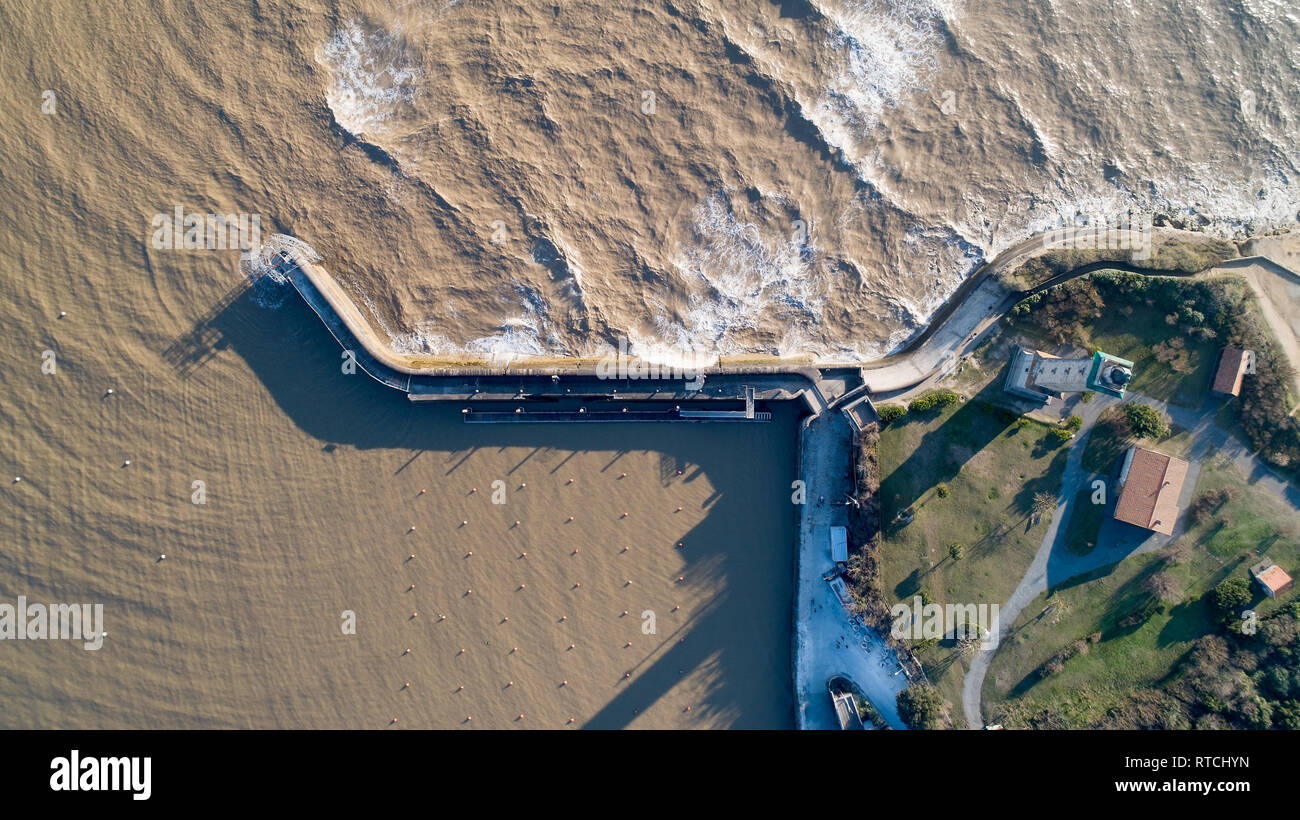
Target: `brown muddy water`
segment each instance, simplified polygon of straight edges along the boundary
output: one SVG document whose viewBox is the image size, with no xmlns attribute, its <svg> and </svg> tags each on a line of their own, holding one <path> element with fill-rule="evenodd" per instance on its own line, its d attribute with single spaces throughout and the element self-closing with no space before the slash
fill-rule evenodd
<svg viewBox="0 0 1300 820">
<path fill-rule="evenodd" d="M 0 601 L 103 602 L 106 638 L 97 652 L 68 641 L 0 641 L 0 677 L 5 727 L 384 727 L 396 716 L 399 727 L 790 727 L 793 722 L 790 656 L 793 556 L 794 407 L 779 407 L 771 424 L 465 425 L 457 405 L 416 404 L 360 375 L 342 375 L 336 345 L 296 295 L 274 310 L 262 307 L 243 289 L 194 320 L 153 316 L 136 339 L 76 297 L 76 282 L 55 276 L 40 289 L 65 295 L 6 324 L 5 469 L 24 480 L 7 486 L 0 574 Z M 47 345 L 59 352 L 57 373 L 42 374 L 39 353 Z M 343 611 L 355 612 L 356 635 L 342 634 Z M 120 298 L 150 299 L 139 279 Z M 195 480 L 205 482 L 206 504 L 193 504 Z"/>
<path fill-rule="evenodd" d="M 338 350 L 295 296 L 248 281 L 234 252 L 157 249 L 152 216 L 184 211 L 259 215 L 262 231 L 305 239 L 398 350 L 451 356 L 590 355 L 626 336 L 634 350 L 871 359 L 911 335 L 981 260 L 1062 219 L 1139 210 L 1176 214 L 1225 234 L 1295 221 L 1299 23 L 1291 2 L 826 0 L 811 2 L 319 2 L 222 4 L 0 0 L 0 420 L 4 502 L 0 525 L 0 598 L 105 603 L 106 645 L 93 653 L 66 642 L 0 642 L 0 724 L 7 727 L 250 726 L 583 726 L 789 726 L 794 408 L 769 425 L 464 427 L 454 407 L 417 406 L 339 368 Z M 490 503 L 492 480 L 508 483 L 507 504 Z M 340 633 L 342 611 L 357 613 L 357 635 Z M 656 635 L 641 633 L 641 611 L 656 612 Z M 205 481 L 207 504 L 191 504 L 194 481 Z"/>
</svg>

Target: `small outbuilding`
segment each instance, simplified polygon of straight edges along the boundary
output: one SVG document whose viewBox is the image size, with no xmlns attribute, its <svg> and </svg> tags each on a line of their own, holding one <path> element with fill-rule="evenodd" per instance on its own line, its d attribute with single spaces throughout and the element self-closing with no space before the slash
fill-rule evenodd
<svg viewBox="0 0 1300 820">
<path fill-rule="evenodd" d="M 1254 351 L 1226 347 L 1222 352 L 1218 368 L 1212 386 L 1213 392 L 1220 395 L 1239 396 L 1245 375 L 1253 371 Z"/>
<path fill-rule="evenodd" d="M 1277 565 L 1265 559 L 1251 567 L 1251 574 L 1254 579 L 1271 599 L 1293 588 L 1293 579 Z"/>
</svg>

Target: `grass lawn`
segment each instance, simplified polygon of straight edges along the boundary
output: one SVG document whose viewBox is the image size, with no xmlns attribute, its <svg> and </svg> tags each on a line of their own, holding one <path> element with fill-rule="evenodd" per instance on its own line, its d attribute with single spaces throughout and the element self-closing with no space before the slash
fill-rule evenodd
<svg viewBox="0 0 1300 820">
<path fill-rule="evenodd" d="M 1084 337 L 1065 339 L 1068 343 L 1092 352 L 1099 349 L 1115 356 L 1134 362 L 1134 378 L 1129 388 L 1145 395 L 1183 407 L 1197 408 L 1205 397 L 1218 362 L 1220 343 L 1216 341 L 1201 341 L 1166 323 L 1164 314 L 1157 309 L 1143 305 L 1117 304 L 1102 316 L 1085 325 Z M 1046 351 L 1056 347 L 1057 342 L 1048 338 L 1035 324 L 1032 315 L 1013 322 L 1011 331 L 1037 343 Z M 1156 346 L 1170 343 L 1181 344 L 1174 361 L 1164 362 L 1157 357 Z"/>
<path fill-rule="evenodd" d="M 1097 419 L 1087 440 L 1082 458 L 1082 467 L 1089 472 L 1109 477 L 1118 473 L 1123 455 L 1134 442 L 1120 404 L 1105 409 Z"/>
<path fill-rule="evenodd" d="M 1234 464 L 1213 459 L 1203 466 L 1196 489 L 1197 494 L 1232 486 L 1241 493 L 1217 509 L 1212 520 L 1190 528 L 1176 542 L 1159 552 L 1136 556 L 1059 587 L 1026 607 L 994 657 L 983 693 L 986 714 L 1007 726 L 1025 726 L 1031 717 L 1049 712 L 1069 726 L 1082 727 L 1095 722 L 1137 688 L 1158 686 L 1198 636 L 1220 630 L 1203 596 L 1229 575 L 1247 577 L 1248 567 L 1265 555 L 1294 575 L 1300 556 L 1295 510 L 1271 492 L 1249 485 Z M 1158 571 L 1174 577 L 1182 596 L 1139 626 L 1121 626 L 1122 619 L 1151 600 L 1142 583 Z M 1065 661 L 1062 671 L 1043 679 L 1036 671 L 1059 650 L 1082 639 L 1087 649 Z M 1253 606 L 1263 616 L 1278 604 L 1257 593 Z M 1280 602 L 1288 603 L 1295 593 L 1287 593 Z M 1086 641 L 1099 632 L 1099 643 Z"/>
<path fill-rule="evenodd" d="M 1078 493 L 1074 501 L 1067 509 L 1068 520 L 1066 526 L 1066 545 L 1074 555 L 1086 555 L 1096 547 L 1098 533 L 1105 515 L 1106 505 L 1092 503 L 1093 490 L 1089 486 Z"/>
<path fill-rule="evenodd" d="M 1219 347 L 1215 341 L 1205 342 L 1183 334 L 1176 328 L 1168 325 L 1158 310 L 1137 304 L 1128 316 L 1121 312 L 1104 314 L 1091 325 L 1087 346 L 1134 362 L 1134 378 L 1129 388 L 1145 395 L 1177 405 L 1192 408 L 1199 407 L 1206 394 L 1218 360 Z M 1179 366 L 1190 372 L 1178 372 L 1171 364 L 1158 360 L 1154 347 L 1175 337 L 1181 339 L 1183 355 Z"/>
<path fill-rule="evenodd" d="M 1171 425 L 1169 435 L 1157 440 L 1135 438 L 1124 415 L 1123 403 L 1105 409 L 1098 418 L 1086 442 L 1081 465 L 1089 472 L 1108 477 L 1116 476 L 1119 472 L 1124 454 L 1133 444 L 1184 458 L 1191 447 L 1192 437 L 1190 432 Z"/>
<path fill-rule="evenodd" d="M 1020 418 L 988 401 L 1001 392 L 1001 380 L 995 376 L 980 392 L 964 403 L 950 406 L 932 415 L 909 414 L 883 430 L 880 443 L 882 519 L 885 524 L 881 552 L 881 579 L 886 601 L 907 600 L 923 589 L 935 603 L 1003 603 L 1019 582 L 1042 541 L 1048 520 L 1031 523 L 1030 510 L 1035 492 L 1058 493 L 1067 450 L 1049 438 L 1050 426 Z M 952 657 L 952 648 L 945 643 L 916 649 L 931 678 L 955 706 L 959 702 L 964 663 Z M 952 544 L 961 544 L 965 555 L 956 561 L 948 555 Z M 915 516 L 910 523 L 897 522 L 896 515 L 907 509 Z"/>
</svg>

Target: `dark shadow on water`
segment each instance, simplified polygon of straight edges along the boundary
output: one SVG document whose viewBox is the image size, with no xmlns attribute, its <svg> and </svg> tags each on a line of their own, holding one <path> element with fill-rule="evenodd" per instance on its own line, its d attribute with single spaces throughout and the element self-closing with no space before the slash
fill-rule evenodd
<svg viewBox="0 0 1300 820">
<path fill-rule="evenodd" d="M 682 537 L 687 576 L 717 593 L 679 633 L 666 634 L 674 621 L 659 612 L 660 645 L 625 681 L 611 681 L 611 699 L 586 725 L 595 728 L 618 728 L 629 724 L 687 675 L 707 665 L 712 688 L 699 703 L 673 705 L 704 717 L 718 716 L 735 728 L 791 728 L 794 724 L 791 657 L 796 527 L 788 489 L 797 471 L 794 442 L 800 408 L 793 403 L 774 404 L 771 424 L 462 424 L 457 403 L 416 402 L 360 373 L 341 374 L 338 344 L 295 293 L 279 309 L 267 310 L 236 293 L 223 301 L 174 346 L 168 359 L 180 367 L 203 361 L 221 349 L 233 349 L 261 381 L 281 410 L 324 448 L 393 448 L 408 465 L 427 450 L 435 472 L 450 475 L 482 448 L 529 448 L 525 461 L 539 451 L 617 451 L 604 470 L 603 481 L 618 475 L 618 456 L 630 452 L 659 452 L 658 476 L 666 482 L 685 481 L 705 475 L 716 485 L 707 517 Z M 750 544 L 775 540 L 780 547 L 756 558 Z"/>
</svg>

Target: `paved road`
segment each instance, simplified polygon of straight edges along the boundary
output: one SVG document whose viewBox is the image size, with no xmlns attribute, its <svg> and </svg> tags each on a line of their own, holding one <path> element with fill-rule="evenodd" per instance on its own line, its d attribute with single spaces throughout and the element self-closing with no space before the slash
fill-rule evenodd
<svg viewBox="0 0 1300 820">
<path fill-rule="evenodd" d="M 1079 404 L 1077 412 L 1083 419 L 1083 425 L 1068 453 L 1062 480 L 1062 488 L 1050 523 L 1031 564 L 1017 587 L 999 611 L 999 634 L 1003 639 L 1014 624 L 1021 610 L 1037 598 L 1048 586 L 1049 568 L 1055 553 L 1071 554 L 1064 545 L 1063 524 L 1067 521 L 1068 507 L 1091 476 L 1082 466 L 1082 454 L 1088 438 L 1101 412 L 1115 401 L 1099 394 L 1090 404 Z M 963 684 L 962 706 L 968 726 L 973 729 L 982 728 L 983 724 L 980 708 L 982 685 L 995 652 L 995 648 L 981 650 L 973 657 Z"/>
<path fill-rule="evenodd" d="M 834 504 L 852 487 L 852 479 L 844 474 L 851 469 L 851 430 L 845 415 L 831 411 L 812 418 L 802 433 L 800 476 L 807 484 L 807 504 L 801 509 L 796 624 L 795 680 L 797 705 L 797 726 L 801 729 L 839 729 L 826 686 L 831 677 L 842 674 L 854 681 L 893 728 L 905 728 L 897 711 L 896 696 L 908 683 L 896 657 L 873 632 L 854 624 L 823 577 L 832 567 L 829 544 L 829 526 L 847 524 L 847 510 L 842 504 Z"/>
</svg>

